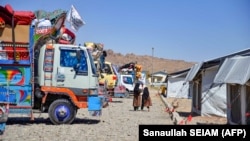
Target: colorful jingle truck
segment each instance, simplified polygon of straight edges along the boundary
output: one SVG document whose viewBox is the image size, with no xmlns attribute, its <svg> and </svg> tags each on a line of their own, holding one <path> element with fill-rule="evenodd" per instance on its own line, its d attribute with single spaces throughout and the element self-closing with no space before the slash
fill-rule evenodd
<svg viewBox="0 0 250 141">
<path fill-rule="evenodd" d="M 86 108 L 92 116 L 100 116 L 105 103 L 105 96 L 99 96 L 100 90 L 96 68 L 91 53 L 86 47 L 75 45 L 75 34 L 64 26 L 67 12 L 59 9 L 55 12 L 48 13 L 25 11 L 14 11 L 10 5 L 0 6 L 0 30 L 2 34 L 0 34 L 0 121 L 0 133 L 3 135 L 9 114 L 26 114 L 30 116 L 31 120 L 35 120 L 33 111 L 38 110 L 42 112 L 47 112 L 50 120 L 54 125 L 63 124 L 71 124 L 75 119 L 78 109 Z M 47 20 L 40 20 L 45 16 Z M 40 21 L 47 21 L 43 25 Z"/>
</svg>

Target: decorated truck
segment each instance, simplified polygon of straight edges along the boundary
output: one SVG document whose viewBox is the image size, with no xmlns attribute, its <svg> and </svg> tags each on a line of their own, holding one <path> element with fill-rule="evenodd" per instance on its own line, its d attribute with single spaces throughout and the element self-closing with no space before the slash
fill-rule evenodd
<svg viewBox="0 0 250 141">
<path fill-rule="evenodd" d="M 28 114 L 31 120 L 35 120 L 33 112 L 35 110 L 42 112 L 47 112 L 50 120 L 54 124 L 71 124 L 75 119 L 78 109 L 87 108 L 91 116 L 100 116 L 103 108 L 108 104 L 105 98 L 106 94 L 102 87 L 99 87 L 98 76 L 91 52 L 88 48 L 79 45 L 75 45 L 75 34 L 65 27 L 65 20 L 67 16 L 67 12 L 62 10 L 56 10 L 52 12 L 38 11 L 14 11 L 9 4 L 0 7 L 0 39 L 0 126 L 0 134 L 4 133 L 5 128 L 9 115 Z"/>
</svg>

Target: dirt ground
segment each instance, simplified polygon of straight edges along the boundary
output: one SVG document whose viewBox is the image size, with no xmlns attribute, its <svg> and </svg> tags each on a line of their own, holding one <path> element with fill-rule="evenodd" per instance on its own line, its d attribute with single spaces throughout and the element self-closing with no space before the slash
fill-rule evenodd
<svg viewBox="0 0 250 141">
<path fill-rule="evenodd" d="M 200 116 L 196 114 L 192 114 L 191 111 L 191 99 L 181 98 L 166 98 L 166 101 L 174 107 L 175 107 L 175 110 L 179 115 L 185 122 L 185 124 L 190 125 L 194 125 L 211 124 L 215 124 L 220 125 L 227 124 L 227 119 L 223 117 L 211 116 Z M 178 123 L 181 124 L 183 123 Z"/>
</svg>

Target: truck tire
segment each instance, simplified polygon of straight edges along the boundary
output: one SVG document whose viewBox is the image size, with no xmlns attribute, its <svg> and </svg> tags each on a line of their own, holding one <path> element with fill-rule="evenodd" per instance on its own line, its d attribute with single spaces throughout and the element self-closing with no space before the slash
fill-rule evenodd
<svg viewBox="0 0 250 141">
<path fill-rule="evenodd" d="M 51 104 L 48 111 L 49 117 L 51 122 L 56 125 L 63 124 L 70 124 L 74 121 L 76 114 L 76 109 L 72 103 L 69 100 L 65 99 L 58 99 L 51 103 Z"/>
</svg>

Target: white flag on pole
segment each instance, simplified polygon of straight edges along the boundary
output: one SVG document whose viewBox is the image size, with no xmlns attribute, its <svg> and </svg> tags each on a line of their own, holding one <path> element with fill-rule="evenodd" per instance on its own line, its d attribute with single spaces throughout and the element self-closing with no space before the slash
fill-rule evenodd
<svg viewBox="0 0 250 141">
<path fill-rule="evenodd" d="M 70 23 L 71 27 L 74 31 L 78 31 L 78 30 L 81 26 L 85 25 L 85 23 L 81 17 L 78 12 L 72 4 L 71 7 L 71 8 L 69 12 L 68 13 L 67 17 L 67 21 Z"/>
</svg>

